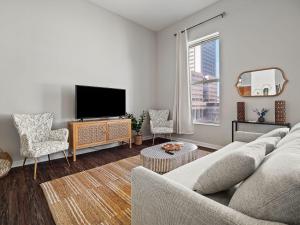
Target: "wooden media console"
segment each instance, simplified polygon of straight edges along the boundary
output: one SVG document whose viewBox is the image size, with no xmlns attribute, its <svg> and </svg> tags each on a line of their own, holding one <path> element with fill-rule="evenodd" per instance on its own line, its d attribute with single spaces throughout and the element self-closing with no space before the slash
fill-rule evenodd
<svg viewBox="0 0 300 225">
<path fill-rule="evenodd" d="M 76 161 L 76 150 L 86 148 L 117 142 L 127 142 L 131 149 L 131 140 L 132 136 L 131 131 L 131 119 L 114 119 L 112 120 L 106 120 L 84 121 L 83 122 L 77 121 L 73 122 L 69 122 L 70 140 L 70 146 L 73 151 L 73 161 Z"/>
</svg>

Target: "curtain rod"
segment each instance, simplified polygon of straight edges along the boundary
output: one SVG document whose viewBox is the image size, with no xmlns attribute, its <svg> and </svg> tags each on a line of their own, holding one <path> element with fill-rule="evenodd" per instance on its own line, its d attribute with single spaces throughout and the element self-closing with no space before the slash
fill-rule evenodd
<svg viewBox="0 0 300 225">
<path fill-rule="evenodd" d="M 226 14 L 227 13 L 223 12 L 219 14 L 206 20 L 194 25 L 190 27 L 186 28 L 186 30 L 188 30 L 192 29 L 209 21 L 213 20 L 219 17 L 223 18 Z M 184 30 L 182 30 L 181 33 L 183 33 L 186 31 Z M 177 36 L 177 34 L 174 34 L 174 36 Z"/>
</svg>

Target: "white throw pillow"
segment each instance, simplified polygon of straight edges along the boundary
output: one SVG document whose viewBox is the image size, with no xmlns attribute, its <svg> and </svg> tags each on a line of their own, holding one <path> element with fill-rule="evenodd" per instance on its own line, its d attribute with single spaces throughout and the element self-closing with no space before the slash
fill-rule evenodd
<svg viewBox="0 0 300 225">
<path fill-rule="evenodd" d="M 197 181 L 194 186 L 194 190 L 202 194 L 211 194 L 226 190 L 239 183 L 252 174 L 264 159 L 266 151 L 266 143 L 254 143 L 245 145 L 235 150 L 230 154 L 224 157 L 217 161 L 205 170 L 199 177 Z"/>
<path fill-rule="evenodd" d="M 289 131 L 289 128 L 278 128 L 276 129 L 275 129 L 267 133 L 266 133 L 259 137 L 259 138 L 272 137 L 278 137 L 282 138 L 286 136 L 286 135 Z"/>
</svg>

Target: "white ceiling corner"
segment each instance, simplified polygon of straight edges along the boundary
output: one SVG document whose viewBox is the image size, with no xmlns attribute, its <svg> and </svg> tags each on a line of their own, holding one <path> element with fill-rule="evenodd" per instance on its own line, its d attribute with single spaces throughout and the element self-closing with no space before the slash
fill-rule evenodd
<svg viewBox="0 0 300 225">
<path fill-rule="evenodd" d="M 159 31 L 172 24 L 183 19 L 184 18 L 218 1 L 219 0 L 88 0 L 101 7 L 121 16 L 141 25 L 151 30 L 155 31 Z"/>
</svg>

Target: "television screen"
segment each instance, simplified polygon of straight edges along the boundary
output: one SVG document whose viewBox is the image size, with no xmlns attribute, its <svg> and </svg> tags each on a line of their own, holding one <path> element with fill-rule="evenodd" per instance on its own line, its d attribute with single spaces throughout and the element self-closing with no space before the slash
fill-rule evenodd
<svg viewBox="0 0 300 225">
<path fill-rule="evenodd" d="M 99 87 L 94 87 L 77 85 L 75 86 L 76 104 L 76 119 L 92 118 L 109 117 L 123 116 L 126 112 L 126 90 L 122 89 L 105 88 Z"/>
</svg>

